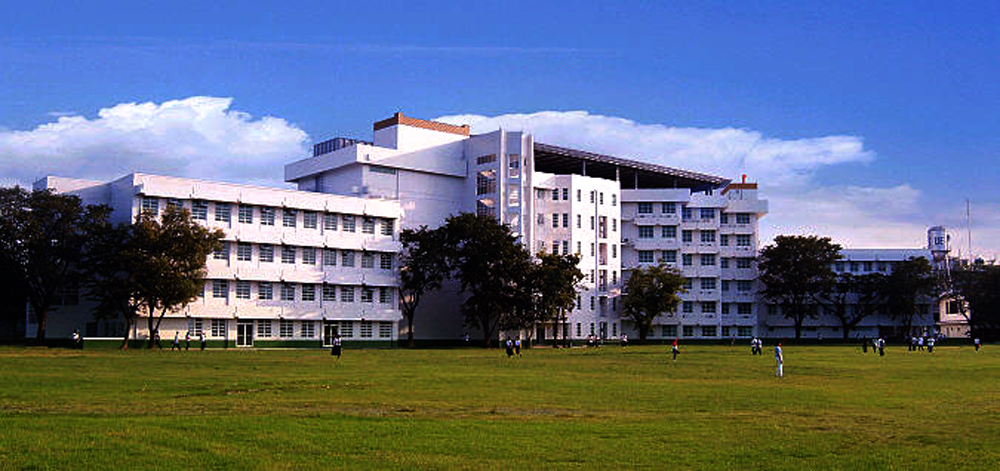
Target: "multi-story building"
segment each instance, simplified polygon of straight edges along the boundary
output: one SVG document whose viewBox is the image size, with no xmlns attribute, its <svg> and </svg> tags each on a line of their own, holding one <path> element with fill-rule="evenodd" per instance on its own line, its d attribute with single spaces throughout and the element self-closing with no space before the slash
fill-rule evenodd
<svg viewBox="0 0 1000 471">
<path fill-rule="evenodd" d="M 913 332 L 900 332 L 901 319 L 881 308 L 863 319 L 849 331 L 851 338 L 895 337 L 912 334 L 940 334 L 951 337 L 967 337 L 968 323 L 960 311 L 958 302 L 945 294 L 939 297 L 927 297 L 918 301 L 919 314 L 913 317 L 912 326 Z M 867 249 L 842 249 L 838 260 L 830 266 L 835 274 L 848 274 L 857 275 L 876 274 L 889 275 L 898 264 L 912 258 L 926 258 L 934 270 L 947 276 L 946 271 L 950 269 L 949 251 L 947 235 L 944 227 L 936 226 L 928 229 L 928 247 L 923 249 L 889 248 Z M 843 332 L 840 320 L 826 309 L 817 309 L 817 316 L 806 320 L 803 326 L 803 338 L 843 338 Z M 761 303 L 762 311 L 759 316 L 763 336 L 775 338 L 795 336 L 793 322 L 784 316 L 779 306 Z M 857 293 L 847 293 L 845 300 L 847 309 L 852 311 L 859 309 Z"/>
<path fill-rule="evenodd" d="M 767 201 L 757 199 L 756 184 L 730 184 L 725 178 L 536 142 L 530 133 L 501 130 L 472 136 L 467 128 L 397 115 L 374 124 L 374 141 L 337 138 L 316 145 L 312 157 L 286 165 L 285 176 L 301 190 L 398 200 L 402 208 L 402 227 L 439 226 L 450 215 L 465 211 L 492 216 L 509 225 L 529 250 L 580 254 L 584 278 L 577 303 L 558 335 L 578 339 L 593 335 L 612 338 L 635 329 L 621 317 L 621 290 L 631 268 L 661 261 L 676 267 L 692 280 L 681 312 L 658 320 L 656 336 L 710 338 L 751 335 L 756 325 L 755 286 L 758 218 L 767 213 Z M 463 327 L 454 308 L 455 287 L 446 287 L 443 295 L 422 304 L 414 322 L 418 338 L 458 338 Z M 538 340 L 553 337 L 553 326 L 545 324 L 533 332 Z M 655 205 L 659 215 L 644 212 Z"/>
<path fill-rule="evenodd" d="M 397 274 L 399 202 L 391 200 L 361 198 L 133 173 L 110 183 L 53 177 L 42 178 L 35 186 L 80 196 L 85 204 L 106 204 L 113 208 L 112 219 L 115 223 L 130 222 L 144 210 L 160 215 L 169 205 L 188 209 L 197 223 L 225 232 L 222 249 L 212 254 L 207 261 L 207 282 L 202 296 L 184 308 L 167 314 L 161 325 L 161 337 L 168 341 L 175 335 L 204 333 L 212 343 L 239 346 L 317 346 L 329 343 L 338 332 L 348 341 L 385 343 L 396 339 L 401 316 L 397 298 Z M 124 334 L 122 320 L 89 320 L 89 306 L 76 295 L 61 296 L 59 308 L 50 314 L 49 333 L 55 337 L 66 337 L 75 327 L 89 337 L 116 337 Z M 149 338 L 145 321 L 135 324 L 132 338 Z M 34 327 L 29 321 L 29 336 Z"/>
</svg>

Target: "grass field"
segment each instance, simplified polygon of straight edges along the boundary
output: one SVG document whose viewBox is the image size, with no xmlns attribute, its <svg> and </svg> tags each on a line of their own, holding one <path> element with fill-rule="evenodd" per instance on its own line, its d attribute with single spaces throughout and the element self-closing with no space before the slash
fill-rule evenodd
<svg viewBox="0 0 1000 471">
<path fill-rule="evenodd" d="M 978 354 L 970 347 L 945 347 L 930 355 L 893 347 L 883 358 L 849 347 L 786 347 L 785 379 L 773 378 L 773 353 L 753 358 L 745 347 L 688 346 L 673 365 L 663 347 L 644 347 L 526 351 L 523 358 L 507 359 L 497 350 L 348 350 L 340 361 L 321 351 L 116 352 L 0 347 L 0 462 L 3 468 L 368 468 L 372 469 L 453 468 L 642 468 L 665 469 L 718 468 L 759 469 L 1000 469 L 1000 349 L 989 346 Z"/>
</svg>

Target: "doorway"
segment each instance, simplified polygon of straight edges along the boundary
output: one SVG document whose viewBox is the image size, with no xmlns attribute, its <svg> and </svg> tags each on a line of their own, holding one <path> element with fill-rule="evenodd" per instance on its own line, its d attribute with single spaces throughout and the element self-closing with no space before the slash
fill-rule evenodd
<svg viewBox="0 0 1000 471">
<path fill-rule="evenodd" d="M 236 347 L 253 347 L 253 339 L 254 321 L 241 321 L 237 323 L 237 332 Z"/>
</svg>

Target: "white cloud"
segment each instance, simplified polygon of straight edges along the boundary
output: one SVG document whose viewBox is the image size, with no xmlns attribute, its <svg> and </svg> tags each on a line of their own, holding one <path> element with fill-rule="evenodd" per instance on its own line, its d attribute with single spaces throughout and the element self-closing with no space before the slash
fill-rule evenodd
<svg viewBox="0 0 1000 471">
<path fill-rule="evenodd" d="M 191 97 L 159 103 L 124 103 L 99 110 L 97 117 L 65 116 L 27 131 L 0 130 L 0 175 L 27 185 L 46 174 L 97 179 L 111 179 L 135 171 L 200 178 L 280 183 L 284 164 L 306 155 L 307 134 L 283 119 L 268 116 L 256 119 L 244 112 L 230 109 L 232 98 L 206 97 Z"/>
</svg>

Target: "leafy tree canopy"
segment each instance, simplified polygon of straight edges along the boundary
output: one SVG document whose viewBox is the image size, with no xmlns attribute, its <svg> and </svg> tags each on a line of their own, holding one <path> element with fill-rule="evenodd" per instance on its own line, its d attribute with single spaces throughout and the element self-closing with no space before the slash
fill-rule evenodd
<svg viewBox="0 0 1000 471">
<path fill-rule="evenodd" d="M 639 331 L 640 340 L 645 340 L 654 319 L 661 315 L 674 312 L 681 301 L 678 294 L 686 292 L 684 286 L 686 279 L 676 270 L 661 265 L 647 268 L 638 268 L 633 270 L 626 284 L 626 294 L 623 301 L 624 312 L 635 324 Z"/>
<path fill-rule="evenodd" d="M 837 279 L 829 264 L 840 258 L 841 245 L 832 243 L 830 238 L 814 236 L 783 236 L 776 236 L 774 243 L 761 250 L 759 260 L 760 280 L 763 286 L 760 294 L 762 298 L 781 307 L 784 316 L 794 321 L 796 339 L 801 337 L 802 326 L 805 319 L 816 316 L 816 302 L 822 294 L 832 291 Z"/>
</svg>

